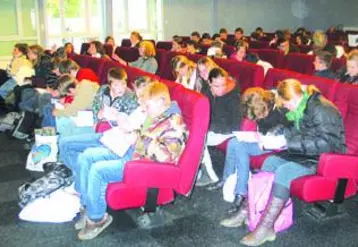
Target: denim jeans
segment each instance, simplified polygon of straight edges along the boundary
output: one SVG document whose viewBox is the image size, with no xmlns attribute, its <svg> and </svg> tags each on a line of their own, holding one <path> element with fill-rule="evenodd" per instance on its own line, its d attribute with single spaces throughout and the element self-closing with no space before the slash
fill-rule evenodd
<svg viewBox="0 0 358 247">
<path fill-rule="evenodd" d="M 235 138 L 230 139 L 228 144 L 226 153 L 224 170 L 223 175 L 224 182 L 229 176 L 237 171 L 237 181 L 235 189 L 235 195 L 246 195 L 247 191 L 250 167 L 250 156 L 254 156 L 259 155 L 265 153 L 259 146 L 257 143 L 251 143 L 239 141 Z"/>
<path fill-rule="evenodd" d="M 5 83 L 0 86 L 0 95 L 3 99 L 7 99 L 6 98 L 10 92 L 14 89 L 16 85 L 16 81 L 14 79 L 10 78 L 11 79 L 8 79 Z"/>
<path fill-rule="evenodd" d="M 267 158 L 262 166 L 262 170 L 269 172 L 274 172 L 275 174 L 274 184 L 277 184 L 286 188 L 289 190 L 290 188 L 291 182 L 297 178 L 304 176 L 309 175 L 315 174 L 316 171 L 314 167 L 310 168 L 304 166 L 296 162 L 288 161 L 277 156 L 274 155 Z"/>
<path fill-rule="evenodd" d="M 41 127 L 56 127 L 56 119 L 52 112 L 54 108 L 54 105 L 51 103 L 49 103 L 44 106 L 43 107 L 41 114 L 43 116 L 42 120 Z"/>
<path fill-rule="evenodd" d="M 79 176 L 79 186 L 76 186 L 79 190 L 81 197 L 81 204 L 87 208 L 87 214 L 89 218 L 94 221 L 101 220 L 105 214 L 107 206 L 105 195 L 108 183 L 115 182 L 119 182 L 123 180 L 124 167 L 127 161 L 131 160 L 133 152 L 133 148 L 129 149 L 123 157 L 120 157 L 105 147 L 101 147 L 89 148 L 79 155 L 76 176 Z"/>
</svg>

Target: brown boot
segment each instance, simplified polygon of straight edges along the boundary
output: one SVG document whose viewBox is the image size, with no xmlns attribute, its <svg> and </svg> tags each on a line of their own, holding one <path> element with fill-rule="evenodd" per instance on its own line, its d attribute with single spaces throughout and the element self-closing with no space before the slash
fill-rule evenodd
<svg viewBox="0 0 358 247">
<path fill-rule="evenodd" d="M 286 201 L 282 199 L 275 197 L 271 196 L 270 200 L 263 215 L 262 216 L 260 221 L 255 230 L 243 238 L 240 242 L 241 244 L 249 246 L 258 246 L 268 241 L 274 241 L 276 237 L 276 234 L 274 230 L 274 224 L 281 212 L 285 205 Z"/>
<path fill-rule="evenodd" d="M 220 222 L 220 225 L 225 227 L 229 227 L 232 228 L 241 226 L 244 222 L 247 222 L 248 218 L 248 204 L 247 199 L 244 199 L 241 203 L 241 205 L 238 211 L 228 218 L 225 219 Z"/>
</svg>

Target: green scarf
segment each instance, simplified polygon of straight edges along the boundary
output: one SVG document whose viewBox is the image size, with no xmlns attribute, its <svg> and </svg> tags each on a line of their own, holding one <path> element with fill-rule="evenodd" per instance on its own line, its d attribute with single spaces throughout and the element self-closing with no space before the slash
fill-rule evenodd
<svg viewBox="0 0 358 247">
<path fill-rule="evenodd" d="M 294 123 L 296 128 L 299 130 L 299 124 L 304 115 L 304 111 L 306 108 L 309 97 L 308 93 L 305 90 L 303 93 L 303 96 L 298 106 L 294 111 L 290 111 L 286 113 L 286 116 L 287 120 L 295 122 Z"/>
</svg>

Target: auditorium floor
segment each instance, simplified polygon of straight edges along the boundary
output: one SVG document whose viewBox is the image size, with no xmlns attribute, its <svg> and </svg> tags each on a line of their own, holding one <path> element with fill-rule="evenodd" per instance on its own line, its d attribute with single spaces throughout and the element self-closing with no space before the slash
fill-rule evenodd
<svg viewBox="0 0 358 247">
<path fill-rule="evenodd" d="M 18 219 L 19 208 L 17 204 L 17 189 L 20 184 L 30 178 L 25 169 L 26 152 L 19 141 L 9 140 L 0 133 L 0 247 L 6 247 L 49 246 L 53 247 L 86 246 L 159 246 L 167 247 L 176 246 L 184 247 L 189 246 L 229 246 L 239 246 L 239 241 L 247 232 L 245 228 L 229 229 L 221 227 L 218 223 L 223 215 L 223 211 L 228 208 L 228 204 L 222 201 L 220 192 L 209 192 L 202 188 L 196 189 L 192 195 L 191 199 L 179 198 L 174 205 L 167 206 L 165 210 L 175 218 L 170 224 L 149 230 L 138 229 L 126 212 L 114 212 L 114 223 L 97 238 L 91 241 L 83 242 L 77 240 L 75 231 L 72 223 L 58 224 L 44 224 L 23 222 Z M 296 217 L 294 226 L 285 232 L 279 234 L 276 241 L 264 246 L 303 246 L 307 247 L 316 246 L 358 246 L 358 199 L 353 199 L 345 203 L 346 214 L 335 219 L 319 223 L 304 214 Z"/>
</svg>

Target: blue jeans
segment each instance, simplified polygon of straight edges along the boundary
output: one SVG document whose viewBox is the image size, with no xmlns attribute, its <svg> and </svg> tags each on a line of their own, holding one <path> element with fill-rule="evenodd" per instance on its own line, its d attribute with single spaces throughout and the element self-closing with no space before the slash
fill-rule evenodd
<svg viewBox="0 0 358 247">
<path fill-rule="evenodd" d="M 75 122 L 69 117 L 56 117 L 56 129 L 60 136 L 60 140 L 65 137 L 78 135 L 89 134 L 95 134 L 95 130 L 94 127 L 81 127 L 77 126 Z"/>
<path fill-rule="evenodd" d="M 3 99 L 7 99 L 6 98 L 10 92 L 14 89 L 16 85 L 16 81 L 14 79 L 10 78 L 11 79 L 8 79 L 5 83 L 0 86 L 0 95 Z"/>
<path fill-rule="evenodd" d="M 49 103 L 45 105 L 42 110 L 42 116 L 43 116 L 42 120 L 41 127 L 56 127 L 56 119 L 52 112 L 54 108 L 54 105 L 51 103 Z"/>
<path fill-rule="evenodd" d="M 316 172 L 315 167 L 309 168 L 304 166 L 296 162 L 288 161 L 277 156 L 274 155 L 267 158 L 264 163 L 262 167 L 263 171 L 271 172 L 275 172 L 274 184 L 276 184 L 286 188 L 289 190 L 292 181 L 298 178 L 303 176 L 315 174 Z"/>
<path fill-rule="evenodd" d="M 79 176 L 79 186 L 78 186 L 81 197 L 81 204 L 87 208 L 87 214 L 89 218 L 94 221 L 101 220 L 104 216 L 106 211 L 107 205 L 105 198 L 105 195 L 108 183 L 115 182 L 119 182 L 123 180 L 124 167 L 127 161 L 131 160 L 133 152 L 133 148 L 129 149 L 123 157 L 120 157 L 105 147 L 101 147 L 89 148 L 79 155 L 76 176 Z"/>
<path fill-rule="evenodd" d="M 235 137 L 229 140 L 225 159 L 225 163 L 223 175 L 224 182 L 229 176 L 237 171 L 237 181 L 235 189 L 235 195 L 246 195 L 248 188 L 247 188 L 249 176 L 250 166 L 250 156 L 254 156 L 259 155 L 265 153 L 259 146 L 257 143 L 251 143 L 238 141 Z"/>
</svg>

